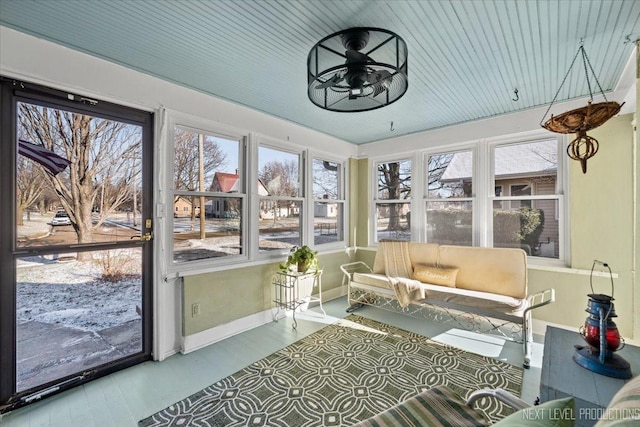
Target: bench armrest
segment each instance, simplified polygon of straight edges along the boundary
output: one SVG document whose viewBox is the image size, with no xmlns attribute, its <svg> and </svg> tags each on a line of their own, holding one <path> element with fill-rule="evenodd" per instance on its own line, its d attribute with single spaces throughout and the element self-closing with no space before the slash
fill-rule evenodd
<svg viewBox="0 0 640 427">
<path fill-rule="evenodd" d="M 340 265 L 340 269 L 344 275 L 342 282 L 344 286 L 346 278 L 347 283 L 351 282 L 352 274 L 356 272 L 363 271 L 369 273 L 373 271 L 367 264 L 361 261 L 354 262 Z"/>
<path fill-rule="evenodd" d="M 478 390 L 470 394 L 466 402 L 467 406 L 471 407 L 474 402 L 479 399 L 484 397 L 491 396 L 513 408 L 518 410 L 530 407 L 531 405 L 525 401 L 521 399 L 509 392 L 500 388 L 495 389 L 486 389 Z"/>
<path fill-rule="evenodd" d="M 550 288 L 528 296 L 527 298 L 528 306 L 524 313 L 526 315 L 530 311 L 539 307 L 547 305 L 555 301 L 555 288 Z"/>
</svg>

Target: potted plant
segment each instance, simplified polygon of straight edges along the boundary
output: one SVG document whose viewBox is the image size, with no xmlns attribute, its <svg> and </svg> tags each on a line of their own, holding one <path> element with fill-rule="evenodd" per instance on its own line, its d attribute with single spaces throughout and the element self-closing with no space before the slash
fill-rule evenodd
<svg viewBox="0 0 640 427">
<path fill-rule="evenodd" d="M 304 273 L 310 271 L 317 275 L 319 269 L 318 265 L 317 252 L 305 245 L 301 246 L 302 247 L 295 246 L 291 248 L 290 253 L 285 262 L 280 264 L 279 267 L 281 271 L 286 272 L 293 270 L 294 265 L 297 272 Z"/>
</svg>

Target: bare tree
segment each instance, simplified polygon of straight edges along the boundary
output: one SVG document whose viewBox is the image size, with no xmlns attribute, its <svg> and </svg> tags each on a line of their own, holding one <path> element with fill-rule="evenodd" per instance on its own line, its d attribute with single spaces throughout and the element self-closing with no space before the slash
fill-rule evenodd
<svg viewBox="0 0 640 427">
<path fill-rule="evenodd" d="M 265 186 L 270 196 L 281 197 L 299 197 L 299 177 L 298 162 L 294 160 L 286 160 L 284 161 L 272 161 L 265 164 L 259 172 L 258 176 L 260 180 Z M 280 212 L 280 207 L 285 207 L 289 210 L 291 202 L 279 200 L 269 204 L 274 209 L 274 223 Z"/>
<path fill-rule="evenodd" d="M 299 197 L 299 178 L 298 163 L 294 160 L 288 160 L 284 161 L 272 161 L 265 164 L 259 172 L 259 178 L 266 186 L 271 196 L 295 197 Z"/>
<path fill-rule="evenodd" d="M 174 136 L 174 188 L 179 190 L 200 191 L 208 190 L 208 188 L 199 188 L 199 154 L 198 133 L 192 132 L 184 129 L 176 128 Z M 203 170 L 201 171 L 205 179 L 205 186 L 210 187 L 213 181 L 214 172 L 226 165 L 227 161 L 225 153 L 214 139 L 208 135 L 205 134 L 203 148 Z"/>
<path fill-rule="evenodd" d="M 198 133 L 189 131 L 184 129 L 176 128 L 174 135 L 174 188 L 179 190 L 200 191 L 209 191 L 212 184 L 215 172 L 227 165 L 227 159 L 225 153 L 213 137 L 209 135 L 204 135 L 203 144 L 199 144 Z M 190 196 L 192 221 L 195 217 L 196 213 L 195 205 L 201 202 L 199 198 Z M 204 207 L 200 206 L 200 211 L 204 215 Z M 178 196 L 175 197 L 174 203 L 178 201 Z M 205 188 L 200 188 L 203 181 Z M 199 166 L 202 158 L 202 167 Z"/>
<path fill-rule="evenodd" d="M 65 171 L 56 175 L 44 174 L 46 181 L 55 191 L 61 204 L 69 216 L 77 236 L 78 243 L 91 243 L 93 238 L 92 208 L 102 186 L 95 184 L 99 180 L 107 185 L 122 183 L 109 205 L 113 210 L 126 199 L 131 183 L 134 182 L 140 171 L 140 161 L 136 168 L 134 159 L 141 158 L 141 129 L 137 126 L 102 118 L 34 105 L 22 103 L 19 106 L 19 121 L 23 132 L 31 140 L 68 159 L 71 163 Z"/>
<path fill-rule="evenodd" d="M 42 216 L 52 209 L 57 203 L 58 199 L 57 195 L 54 190 L 49 184 L 47 180 L 43 176 L 43 191 L 41 196 L 38 201 L 38 208 Z"/>
<path fill-rule="evenodd" d="M 17 164 L 16 189 L 17 191 L 17 210 L 16 215 L 17 225 L 24 225 L 23 218 L 24 211 L 40 200 L 45 189 L 45 180 L 44 173 L 40 167 L 32 161 L 19 156 Z"/>
<path fill-rule="evenodd" d="M 468 171 L 468 176 L 456 177 L 455 179 L 443 180 L 443 175 L 454 159 L 456 155 L 460 155 L 462 153 L 448 153 L 429 156 L 428 163 L 428 192 L 430 198 L 470 197 L 471 195 L 471 170 Z M 466 170 L 462 171 L 466 174 Z"/>
<path fill-rule="evenodd" d="M 380 199 L 392 200 L 409 199 L 411 192 L 411 179 L 410 162 L 391 162 L 387 163 L 382 163 L 378 164 L 378 191 Z M 398 229 L 400 224 L 401 204 L 395 203 L 389 203 L 388 207 L 389 211 L 389 220 L 387 228 L 390 231 Z"/>
<path fill-rule="evenodd" d="M 338 192 L 339 187 L 338 176 L 338 164 L 334 162 L 323 161 L 317 159 L 313 161 L 313 197 L 316 199 L 328 198 L 329 199 L 337 199 L 339 195 Z"/>
</svg>

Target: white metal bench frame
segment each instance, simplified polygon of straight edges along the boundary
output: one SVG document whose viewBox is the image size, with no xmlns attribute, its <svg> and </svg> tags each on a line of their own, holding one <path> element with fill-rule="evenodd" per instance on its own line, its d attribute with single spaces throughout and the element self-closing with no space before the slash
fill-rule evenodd
<svg viewBox="0 0 640 427">
<path fill-rule="evenodd" d="M 359 304 L 364 304 L 416 317 L 420 317 L 440 323 L 452 322 L 466 330 L 482 333 L 493 333 L 510 340 L 523 344 L 524 357 L 523 366 L 529 369 L 531 357 L 531 345 L 533 341 L 531 310 L 550 304 L 555 301 L 555 290 L 550 288 L 528 296 L 527 301 L 527 307 L 523 312 L 522 316 L 511 315 L 468 305 L 455 304 L 437 300 L 431 301 L 427 300 L 419 304 L 411 304 L 403 309 L 397 301 L 393 290 L 359 283 L 353 283 L 352 278 L 354 273 L 359 272 L 372 273 L 372 269 L 365 263 L 360 261 L 340 265 L 340 268 L 344 275 L 343 282 L 346 281 L 348 286 L 348 300 L 350 307 L 355 307 Z"/>
</svg>

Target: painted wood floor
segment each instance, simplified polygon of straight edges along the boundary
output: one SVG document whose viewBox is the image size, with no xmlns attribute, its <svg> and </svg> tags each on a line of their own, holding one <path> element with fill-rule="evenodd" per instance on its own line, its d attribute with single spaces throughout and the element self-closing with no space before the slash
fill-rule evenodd
<svg viewBox="0 0 640 427">
<path fill-rule="evenodd" d="M 187 355 L 177 354 L 161 362 L 148 362 L 110 375 L 1 416 L 0 427 L 31 427 L 42 426 L 79 427 L 136 426 L 138 421 L 268 355 L 345 316 L 346 298 L 343 297 L 323 304 L 328 316 L 323 319 L 313 313 L 317 309 L 312 308 L 307 312 L 295 315 L 298 320 L 297 330 L 292 329 L 292 319 L 288 317 L 242 333 Z M 381 321 L 474 352 L 521 366 L 523 356 L 521 345 L 489 336 L 472 334 L 434 323 L 365 306 L 354 314 Z M 542 337 L 536 337 L 530 369 L 524 371 L 522 398 L 532 403 L 538 395 L 542 358 Z"/>
</svg>

